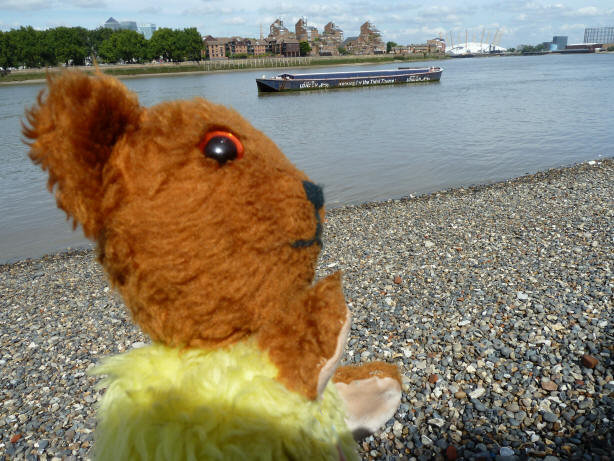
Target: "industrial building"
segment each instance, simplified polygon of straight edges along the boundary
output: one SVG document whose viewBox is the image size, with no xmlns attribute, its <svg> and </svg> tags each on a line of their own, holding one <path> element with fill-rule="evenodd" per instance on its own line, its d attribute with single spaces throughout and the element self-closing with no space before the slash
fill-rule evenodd
<svg viewBox="0 0 614 461">
<path fill-rule="evenodd" d="M 140 26 L 138 26 L 138 32 L 142 34 L 144 38 L 150 40 L 153 35 L 153 34 L 156 30 L 156 26 L 157 25 L 149 23 L 151 24 L 144 24 Z"/>
<path fill-rule="evenodd" d="M 596 28 L 585 28 L 584 39 L 584 43 L 589 44 L 597 43 L 600 44 L 609 44 L 614 43 L 614 27 L 600 27 Z"/>
<path fill-rule="evenodd" d="M 129 30 L 136 31 L 142 34 L 146 39 L 150 39 L 156 30 L 156 24 L 145 24 L 141 26 L 137 26 L 137 23 L 134 21 L 122 21 L 120 22 L 111 17 L 104 23 L 103 27 L 110 29 L 114 31 L 125 30 Z"/>
<path fill-rule="evenodd" d="M 567 47 L 568 41 L 568 37 L 566 36 L 554 36 L 552 42 L 553 47 L 554 45 L 554 50 L 563 50 Z"/>
</svg>

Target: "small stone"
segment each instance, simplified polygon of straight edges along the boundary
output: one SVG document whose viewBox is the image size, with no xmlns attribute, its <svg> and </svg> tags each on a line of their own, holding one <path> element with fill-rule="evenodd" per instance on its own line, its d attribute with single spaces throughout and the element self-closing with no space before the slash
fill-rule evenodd
<svg viewBox="0 0 614 461">
<path fill-rule="evenodd" d="M 545 421 L 553 423 L 557 421 L 559 419 L 558 418 L 554 413 L 546 411 L 543 411 L 542 414 L 543 418 Z"/>
<path fill-rule="evenodd" d="M 582 356 L 581 362 L 584 367 L 593 369 L 594 368 L 595 368 L 598 363 L 598 359 L 590 355 L 586 354 Z"/>
<path fill-rule="evenodd" d="M 452 445 L 450 445 L 446 450 L 445 455 L 446 453 L 446 460 L 449 461 L 455 461 L 458 457 L 458 453 L 456 448 Z"/>
<path fill-rule="evenodd" d="M 432 418 L 428 420 L 428 424 L 433 425 L 435 425 L 441 428 L 442 427 L 445 425 L 445 421 L 443 419 L 439 418 Z"/>
<path fill-rule="evenodd" d="M 468 373 L 472 373 L 472 374 L 476 372 L 478 370 L 471 364 L 467 366 L 466 370 Z"/>
<path fill-rule="evenodd" d="M 41 440 L 36 444 L 41 452 L 45 450 L 49 445 L 49 441 L 47 440 Z"/>
<path fill-rule="evenodd" d="M 472 402 L 475 409 L 476 410 L 480 412 L 485 412 L 487 409 L 485 405 L 481 402 L 479 400 L 473 399 L 470 401 Z"/>
<path fill-rule="evenodd" d="M 558 421 L 553 423 L 553 431 L 558 432 L 561 428 L 561 426 L 559 422 Z"/>
<path fill-rule="evenodd" d="M 483 388 L 478 388 L 473 391 L 469 393 L 470 398 L 473 399 L 477 399 L 483 396 L 486 392 L 487 391 Z"/>
<path fill-rule="evenodd" d="M 507 410 L 512 412 L 515 413 L 519 411 L 520 409 L 519 405 L 515 402 L 511 402 L 506 408 Z"/>
<path fill-rule="evenodd" d="M 401 277 L 397 275 L 394 279 L 394 283 L 396 284 L 400 284 L 402 283 L 402 279 Z"/>
<path fill-rule="evenodd" d="M 426 240 L 425 240 L 424 244 L 426 248 L 431 248 L 435 245 L 432 241 Z"/>
<path fill-rule="evenodd" d="M 500 448 L 499 452 L 500 456 L 514 456 L 514 451 L 511 447 L 505 446 L 504 446 Z"/>
<path fill-rule="evenodd" d="M 402 432 L 403 426 L 400 422 L 395 420 L 395 421 L 393 425 L 393 433 L 396 438 L 399 439 L 402 437 Z"/>
<path fill-rule="evenodd" d="M 432 445 L 433 442 L 432 441 L 429 437 L 423 434 L 421 437 L 421 441 L 423 445 L 428 446 Z"/>
<path fill-rule="evenodd" d="M 541 384 L 542 388 L 545 390 L 552 391 L 556 391 L 558 388 L 557 384 L 552 381 L 548 380 L 543 380 Z"/>
<path fill-rule="evenodd" d="M 467 395 L 464 391 L 456 391 L 458 392 L 454 393 L 454 397 L 458 399 L 464 399 L 468 396 Z"/>
<path fill-rule="evenodd" d="M 439 378 L 437 374 L 430 374 L 428 379 L 429 383 L 434 384 L 438 381 Z"/>
<path fill-rule="evenodd" d="M 15 443 L 19 441 L 22 437 L 22 434 L 16 434 L 12 436 L 10 440 L 11 443 Z"/>
<path fill-rule="evenodd" d="M 521 292 L 517 292 L 517 298 L 520 300 L 528 300 L 529 298 L 529 296 L 525 293 Z"/>
</svg>

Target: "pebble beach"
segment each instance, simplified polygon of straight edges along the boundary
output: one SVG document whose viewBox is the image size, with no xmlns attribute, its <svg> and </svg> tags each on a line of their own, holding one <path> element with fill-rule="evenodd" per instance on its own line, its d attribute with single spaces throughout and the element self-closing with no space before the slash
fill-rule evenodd
<svg viewBox="0 0 614 461">
<path fill-rule="evenodd" d="M 495 184 L 449 190 L 427 195 L 334 209 L 328 213 L 317 278 L 341 269 L 344 274 L 344 290 L 354 320 L 343 362 L 354 364 L 379 359 L 399 364 L 404 389 L 401 408 L 383 429 L 359 442 L 362 459 L 595 460 L 614 460 L 614 159 L 609 158 L 542 172 Z M 144 345 L 149 340 L 133 324 L 119 296 L 110 289 L 92 251 L 86 248 L 0 266 L 0 459 L 89 459 L 94 439 L 95 405 L 102 394 L 87 371 L 103 357 Z"/>
</svg>

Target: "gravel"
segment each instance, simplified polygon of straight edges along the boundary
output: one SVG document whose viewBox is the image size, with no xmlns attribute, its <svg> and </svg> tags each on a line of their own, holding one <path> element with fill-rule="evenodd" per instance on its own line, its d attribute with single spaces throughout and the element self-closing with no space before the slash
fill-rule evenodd
<svg viewBox="0 0 614 461">
<path fill-rule="evenodd" d="M 359 442 L 363 459 L 548 459 L 609 460 L 614 452 L 614 306 L 612 265 L 614 261 L 614 158 L 549 171 L 491 185 L 456 189 L 418 197 L 330 210 L 317 277 L 339 270 L 344 271 L 344 288 L 354 319 L 344 363 L 379 359 L 397 363 L 402 371 L 404 392 L 400 409 L 383 429 Z M 149 341 L 132 323 L 120 299 L 108 286 L 91 250 L 78 250 L 0 266 L 0 459 L 85 459 L 93 443 L 96 403 L 100 397 L 86 371 L 103 356 L 120 353 Z"/>
</svg>

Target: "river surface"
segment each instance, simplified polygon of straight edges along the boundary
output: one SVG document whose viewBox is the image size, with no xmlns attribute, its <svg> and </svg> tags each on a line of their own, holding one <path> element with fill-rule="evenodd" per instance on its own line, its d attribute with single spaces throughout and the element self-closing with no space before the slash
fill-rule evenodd
<svg viewBox="0 0 614 461">
<path fill-rule="evenodd" d="M 453 59 L 424 65 L 442 65 L 445 69 L 440 83 L 374 87 L 281 94 L 257 95 L 255 80 L 263 71 L 124 79 L 125 84 L 139 95 L 141 103 L 148 106 L 167 100 L 200 96 L 234 107 L 278 144 L 288 157 L 324 188 L 328 208 L 426 193 L 457 186 L 490 183 L 546 169 L 614 155 L 614 54 L 603 54 Z M 0 262 L 12 261 L 87 244 L 78 229 L 75 233 L 45 187 L 46 176 L 28 160 L 19 128 L 25 108 L 33 104 L 42 84 L 0 86 Z M 396 66 L 389 64 L 335 68 L 321 68 L 314 71 L 391 68 Z M 267 68 L 266 75 L 284 72 L 275 72 Z"/>
</svg>

